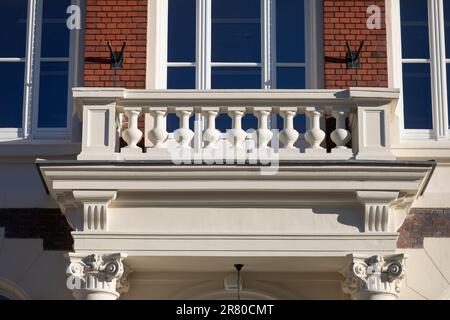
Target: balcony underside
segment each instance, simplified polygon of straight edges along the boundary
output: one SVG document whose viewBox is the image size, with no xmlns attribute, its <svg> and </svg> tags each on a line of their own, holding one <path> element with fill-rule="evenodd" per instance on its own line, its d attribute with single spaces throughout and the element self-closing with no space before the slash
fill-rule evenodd
<svg viewBox="0 0 450 320">
<path fill-rule="evenodd" d="M 276 172 L 269 175 L 261 175 L 261 166 L 244 165 L 240 166 L 172 165 L 158 161 L 108 161 L 52 161 L 38 160 L 37 165 L 52 197 L 56 200 L 74 229 L 75 251 L 105 253 L 126 252 L 137 267 L 150 263 L 184 266 L 185 262 L 192 266 L 196 260 L 210 257 L 223 258 L 223 266 L 240 257 L 254 261 L 267 261 L 260 266 L 269 266 L 275 260 L 286 259 L 295 265 L 307 259 L 323 258 L 343 260 L 348 254 L 391 254 L 396 252 L 397 232 L 414 200 L 423 190 L 434 166 L 434 162 L 366 161 L 304 162 L 298 161 L 281 162 Z"/>
</svg>

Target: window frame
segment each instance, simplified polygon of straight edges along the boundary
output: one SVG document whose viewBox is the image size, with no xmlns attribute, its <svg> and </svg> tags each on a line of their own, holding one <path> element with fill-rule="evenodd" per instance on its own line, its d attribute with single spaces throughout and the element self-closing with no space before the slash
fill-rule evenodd
<svg viewBox="0 0 450 320">
<path fill-rule="evenodd" d="M 450 59 L 446 59 L 444 14 L 443 5 L 443 0 L 427 0 L 428 14 L 428 26 L 430 59 L 404 59 L 402 52 L 401 18 L 400 9 L 400 0 L 386 0 L 388 20 L 388 40 L 389 87 L 401 88 L 401 92 L 396 112 L 398 119 L 398 142 L 416 141 L 435 142 L 445 147 L 449 147 L 450 138 L 450 134 L 448 118 L 447 77 L 446 65 L 450 63 Z M 405 129 L 404 114 L 403 83 L 403 65 L 408 63 L 421 64 L 429 64 L 430 68 L 433 129 Z"/>
<path fill-rule="evenodd" d="M 276 0 L 261 0 L 261 53 L 262 59 L 261 63 L 237 63 L 211 62 L 211 0 L 196 0 L 196 62 L 168 62 L 167 54 L 168 20 L 168 0 L 149 0 L 148 11 L 149 9 L 148 40 L 147 81 L 146 85 L 147 89 L 167 89 L 167 67 L 196 67 L 196 90 L 211 90 L 211 67 L 261 67 L 261 90 L 276 89 L 276 79 L 277 67 L 304 67 L 306 76 L 306 87 L 310 89 L 323 88 L 323 49 L 322 0 L 305 0 L 305 25 L 307 32 L 305 32 L 305 63 L 277 63 L 275 54 L 276 42 L 276 29 L 276 14 L 275 10 Z"/>
<path fill-rule="evenodd" d="M 0 141 L 23 140 L 61 140 L 66 141 L 71 140 L 73 128 L 73 116 L 74 110 L 72 101 L 71 88 L 80 84 L 80 74 L 79 70 L 80 62 L 80 51 L 81 43 L 80 38 L 81 30 L 70 30 L 69 57 L 47 58 L 41 58 L 41 35 L 43 23 L 43 0 L 28 0 L 27 25 L 25 57 L 23 59 L 11 58 L 0 58 L 0 63 L 5 62 L 18 62 L 25 63 L 25 69 L 23 89 L 24 90 L 23 99 L 22 128 L 0 128 Z M 66 128 L 38 128 L 40 67 L 41 62 L 67 62 L 68 66 L 67 123 Z M 80 6 L 82 8 L 83 0 L 71 0 L 71 4 Z"/>
</svg>

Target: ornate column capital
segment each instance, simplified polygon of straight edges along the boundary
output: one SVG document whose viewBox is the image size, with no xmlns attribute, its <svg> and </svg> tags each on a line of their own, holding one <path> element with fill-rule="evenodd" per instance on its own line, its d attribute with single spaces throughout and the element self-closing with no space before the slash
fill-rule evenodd
<svg viewBox="0 0 450 320">
<path fill-rule="evenodd" d="M 345 278 L 342 285 L 344 293 L 349 294 L 353 299 L 360 300 L 393 300 L 397 299 L 405 273 L 405 262 L 406 258 L 404 254 L 398 254 L 394 255 L 384 256 L 378 255 L 369 257 L 365 256 L 361 256 L 351 255 L 351 261 L 345 270 L 342 272 Z"/>
<path fill-rule="evenodd" d="M 68 276 L 67 287 L 72 290 L 75 297 L 80 300 L 114 300 L 119 298 L 121 294 L 127 292 L 129 289 L 128 275 L 132 270 L 124 264 L 123 260 L 128 256 L 122 253 L 103 255 L 91 254 L 86 256 L 70 252 L 69 257 L 71 262 L 67 268 L 66 272 Z"/>
</svg>

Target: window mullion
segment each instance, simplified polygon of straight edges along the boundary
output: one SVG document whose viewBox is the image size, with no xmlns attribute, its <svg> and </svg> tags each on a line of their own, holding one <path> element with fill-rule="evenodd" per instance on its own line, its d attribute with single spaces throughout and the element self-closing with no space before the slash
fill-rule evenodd
<svg viewBox="0 0 450 320">
<path fill-rule="evenodd" d="M 32 56 L 33 62 L 33 78 L 31 106 L 30 113 L 31 135 L 32 138 L 36 138 L 38 129 L 39 103 L 40 81 L 41 57 L 41 44 L 42 38 L 43 16 L 43 0 L 34 0 L 37 2 L 36 7 L 35 41 L 34 42 L 35 51 Z"/>
<path fill-rule="evenodd" d="M 197 0 L 197 20 L 196 55 L 196 61 L 197 65 L 196 72 L 196 88 L 202 90 L 207 90 L 211 88 L 211 27 L 212 23 L 211 16 L 211 0 Z"/>
<path fill-rule="evenodd" d="M 437 13 L 438 23 L 437 21 L 438 29 L 438 35 L 439 51 L 437 55 L 438 63 L 438 68 L 440 71 L 440 77 L 438 81 L 439 87 L 439 91 L 441 98 L 441 103 L 438 107 L 440 108 L 439 116 L 440 115 L 439 121 L 441 133 L 438 135 L 438 139 L 447 139 L 449 134 L 448 117 L 448 106 L 447 83 L 447 71 L 445 39 L 445 24 L 444 7 L 443 0 L 436 0 Z"/>
<path fill-rule="evenodd" d="M 33 109 L 36 104 L 34 102 L 37 98 L 34 96 L 35 90 L 34 84 L 37 77 L 36 72 L 39 62 L 36 66 L 36 54 L 38 54 L 40 50 L 39 36 L 38 29 L 40 25 L 41 16 L 42 1 L 38 0 L 29 0 L 28 6 L 27 29 L 26 61 L 25 70 L 24 93 L 23 121 L 22 125 L 24 139 L 32 138 L 33 130 L 33 118 L 36 113 Z"/>
<path fill-rule="evenodd" d="M 276 11 L 275 0 L 261 0 L 261 35 L 262 39 L 261 44 L 262 77 L 262 84 L 261 88 L 266 89 L 276 89 L 276 25 L 275 21 L 276 17 Z"/>
<path fill-rule="evenodd" d="M 432 93 L 433 109 L 433 125 L 434 135 L 437 140 L 441 140 L 446 139 L 448 135 L 447 108 L 445 69 L 445 40 L 443 30 L 444 30 L 443 9 L 443 3 L 439 0 L 428 0 L 429 8 L 429 24 L 430 44 Z"/>
</svg>

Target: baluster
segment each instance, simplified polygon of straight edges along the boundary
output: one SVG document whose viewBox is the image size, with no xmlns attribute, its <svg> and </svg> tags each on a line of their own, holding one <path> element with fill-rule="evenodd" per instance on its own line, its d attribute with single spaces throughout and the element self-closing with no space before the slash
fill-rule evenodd
<svg viewBox="0 0 450 320">
<path fill-rule="evenodd" d="M 203 133 L 203 141 L 205 144 L 205 148 L 210 149 L 214 148 L 216 144 L 219 140 L 221 135 L 220 131 L 216 129 L 216 123 L 215 125 L 216 116 L 217 118 L 219 112 L 219 108 L 204 108 L 203 111 L 204 116 L 206 119 L 206 127 Z"/>
<path fill-rule="evenodd" d="M 138 153 L 142 152 L 141 148 L 136 145 L 143 138 L 143 133 L 139 130 L 138 125 L 138 118 L 140 114 L 142 109 L 139 107 L 125 107 L 124 110 L 125 115 L 128 117 L 128 128 L 122 132 L 122 136 L 127 145 L 128 146 L 121 149 L 122 152 L 127 152 Z"/>
<path fill-rule="evenodd" d="M 159 149 L 164 148 L 164 143 L 168 137 L 168 133 L 166 129 L 166 120 L 167 108 L 150 108 L 150 113 L 154 120 L 154 127 L 149 133 L 149 138 L 153 145 L 153 148 Z"/>
<path fill-rule="evenodd" d="M 230 107 L 228 114 L 232 120 L 232 130 L 227 131 L 227 140 L 232 144 L 233 148 L 243 148 L 243 144 L 247 138 L 247 134 L 242 128 L 242 119 L 245 114 L 245 108 L 236 108 Z"/>
<path fill-rule="evenodd" d="M 257 145 L 259 149 L 269 149 L 268 144 L 272 138 L 273 134 L 268 128 L 268 121 L 272 108 L 261 108 L 257 107 L 255 108 L 254 109 L 254 113 L 258 120 L 257 141 Z"/>
<path fill-rule="evenodd" d="M 299 133 L 294 128 L 294 118 L 297 113 L 297 108 L 280 108 L 280 114 L 284 120 L 284 130 L 279 133 L 279 139 L 283 144 L 285 149 L 298 149 L 294 145 L 296 141 L 297 141 L 299 137 Z"/>
<path fill-rule="evenodd" d="M 193 108 L 180 108 L 182 109 L 177 109 L 176 113 L 180 120 L 180 128 L 174 132 L 174 138 L 179 144 L 179 148 L 191 148 L 191 142 L 194 136 L 194 132 L 189 128 L 189 119 L 193 112 Z"/>
<path fill-rule="evenodd" d="M 320 146 L 324 139 L 326 135 L 324 131 L 320 127 L 320 120 L 322 113 L 318 111 L 313 108 L 308 108 L 305 114 L 309 117 L 310 128 L 305 134 L 305 140 L 310 144 L 310 148 L 306 150 L 321 151 L 325 149 Z"/>
<path fill-rule="evenodd" d="M 350 141 L 351 137 L 351 133 L 347 130 L 346 129 L 346 125 L 345 120 L 347 115 L 345 112 L 341 111 L 334 111 L 332 114 L 333 116 L 336 120 L 336 130 L 331 133 L 331 139 L 336 145 L 336 149 L 340 149 L 344 150 L 348 149 L 345 145 Z"/>
</svg>

